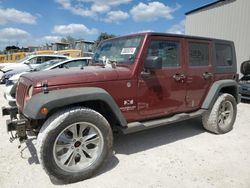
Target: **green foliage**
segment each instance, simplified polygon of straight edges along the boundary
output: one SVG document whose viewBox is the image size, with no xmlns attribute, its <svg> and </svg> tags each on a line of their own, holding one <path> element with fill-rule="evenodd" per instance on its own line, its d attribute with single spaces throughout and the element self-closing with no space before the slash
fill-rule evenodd
<svg viewBox="0 0 250 188">
<path fill-rule="evenodd" d="M 95 42 L 94 48 L 96 48 L 99 44 L 101 41 L 112 38 L 116 37 L 116 35 L 105 33 L 107 32 L 102 32 L 98 37 L 96 41 Z"/>
<path fill-rule="evenodd" d="M 81 40 L 83 39 L 78 39 L 71 36 L 65 36 L 67 37 L 63 37 L 61 40 L 61 42 L 66 43 L 74 44 L 75 42 L 76 41 Z"/>
</svg>

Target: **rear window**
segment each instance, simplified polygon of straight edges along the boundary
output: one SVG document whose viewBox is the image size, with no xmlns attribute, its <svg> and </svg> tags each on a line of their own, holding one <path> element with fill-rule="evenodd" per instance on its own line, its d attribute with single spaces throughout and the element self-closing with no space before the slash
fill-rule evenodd
<svg viewBox="0 0 250 188">
<path fill-rule="evenodd" d="M 232 53 L 232 49 L 231 45 L 225 44 L 215 44 L 216 54 L 216 62 L 217 66 L 232 66 L 233 60 Z"/>
<path fill-rule="evenodd" d="M 189 66 L 208 66 L 209 62 L 209 44 L 207 43 L 189 42 L 188 45 L 188 62 Z"/>
</svg>

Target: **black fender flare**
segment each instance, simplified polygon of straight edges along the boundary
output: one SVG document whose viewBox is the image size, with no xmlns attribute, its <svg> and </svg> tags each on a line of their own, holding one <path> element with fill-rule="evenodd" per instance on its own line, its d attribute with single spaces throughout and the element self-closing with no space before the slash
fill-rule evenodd
<svg viewBox="0 0 250 188">
<path fill-rule="evenodd" d="M 216 100 L 220 94 L 220 93 L 223 88 L 227 88 L 229 87 L 234 88 L 234 91 L 232 91 L 233 95 L 235 98 L 237 103 L 241 102 L 240 101 L 240 97 L 238 93 L 239 93 L 239 88 L 238 83 L 234 80 L 227 79 L 223 80 L 219 80 L 214 82 L 210 88 L 208 93 L 201 107 L 203 109 L 211 109 Z"/>
<path fill-rule="evenodd" d="M 28 100 L 23 110 L 23 114 L 27 117 L 35 120 L 40 119 L 45 119 L 47 115 L 45 115 L 40 112 L 41 108 L 45 107 L 48 108 L 49 112 L 53 110 L 54 109 L 59 108 L 73 104 L 76 104 L 89 101 L 94 101 L 98 100 L 104 102 L 109 106 L 113 113 L 114 114 L 121 125 L 122 126 L 127 126 L 127 123 L 125 119 L 118 106 L 112 97 L 108 92 L 101 88 L 93 87 L 86 87 L 82 88 L 72 88 L 64 89 L 52 90 L 47 93 L 43 93 L 43 92 L 33 95 L 30 100 Z"/>
</svg>

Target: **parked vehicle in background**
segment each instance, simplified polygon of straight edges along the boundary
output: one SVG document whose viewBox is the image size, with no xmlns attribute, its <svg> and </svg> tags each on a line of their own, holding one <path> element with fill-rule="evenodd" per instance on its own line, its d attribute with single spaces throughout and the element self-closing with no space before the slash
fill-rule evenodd
<svg viewBox="0 0 250 188">
<path fill-rule="evenodd" d="M 89 65 L 91 63 L 91 59 L 93 58 L 88 57 L 85 57 L 81 58 L 73 58 L 68 60 L 64 60 L 64 61 L 60 59 L 51 60 L 42 64 L 41 64 L 34 69 L 31 70 L 27 72 L 23 72 L 16 74 L 9 78 L 6 82 L 4 93 L 4 97 L 8 102 L 10 106 L 16 106 L 16 97 L 15 99 L 16 92 L 16 88 L 17 82 L 21 75 L 32 72 L 42 71 L 46 71 L 60 68 L 64 68 L 67 69 L 77 67 L 82 68 Z"/>
<path fill-rule="evenodd" d="M 69 57 L 60 55 L 32 55 L 23 59 L 19 62 L 14 64 L 14 63 L 10 65 L 9 64 L 5 66 L 0 64 L 0 83 L 5 83 L 7 78 L 5 75 L 7 72 L 12 71 L 20 71 L 20 72 L 24 71 L 28 71 L 45 62 L 54 59 L 60 59 L 64 60 L 69 59 Z"/>
<path fill-rule="evenodd" d="M 240 78 L 239 83 L 240 88 L 239 93 L 241 94 L 241 98 L 246 100 L 250 100 L 250 60 L 246 61 L 241 64 L 241 73 L 244 75 Z"/>
<path fill-rule="evenodd" d="M 7 130 L 15 132 L 20 141 L 27 140 L 27 132 L 32 132 L 38 136 L 37 143 L 37 152 L 40 163 L 48 175 L 66 183 L 74 182 L 88 178 L 94 175 L 107 160 L 112 153 L 113 137 L 113 132 L 118 130 L 122 133 L 126 134 L 196 117 L 202 116 L 203 125 L 205 129 L 216 134 L 222 134 L 231 131 L 236 118 L 238 98 L 238 90 L 235 49 L 233 42 L 215 39 L 162 33 L 139 33 L 131 35 L 123 36 L 103 41 L 97 48 L 92 61 L 92 66 L 88 66 L 83 69 L 41 71 L 22 75 L 17 83 L 16 95 L 17 107 L 7 108 L 2 108 L 2 114 L 12 116 L 7 122 Z"/>
<path fill-rule="evenodd" d="M 33 71 L 38 68 L 41 67 L 47 66 L 48 67 L 54 65 L 54 64 L 65 60 L 66 59 L 52 59 L 54 60 L 50 60 L 43 63 L 39 65 L 35 68 L 28 67 L 24 68 L 20 68 L 9 71 L 3 74 L 2 78 L 0 79 L 3 80 L 4 80 L 5 84 L 9 79 L 9 78 L 15 75 L 20 74 L 21 76 L 21 74 Z"/>
<path fill-rule="evenodd" d="M 77 58 L 83 56 L 81 54 L 81 50 L 71 49 L 67 49 L 69 50 L 62 50 L 55 52 L 58 54 L 68 56 L 73 58 Z"/>
</svg>

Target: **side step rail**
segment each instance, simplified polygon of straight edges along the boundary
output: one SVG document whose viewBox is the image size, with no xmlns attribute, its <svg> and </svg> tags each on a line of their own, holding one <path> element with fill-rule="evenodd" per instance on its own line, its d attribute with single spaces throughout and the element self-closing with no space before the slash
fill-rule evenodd
<svg viewBox="0 0 250 188">
<path fill-rule="evenodd" d="M 122 129 L 123 134 L 127 134 L 140 131 L 147 129 L 153 128 L 169 124 L 185 120 L 197 117 L 202 115 L 206 110 L 202 109 L 199 110 L 191 113 L 183 113 L 177 114 L 173 116 L 165 118 L 157 119 L 158 120 L 153 120 L 142 122 L 134 122 L 128 123 L 127 127 Z"/>
</svg>

